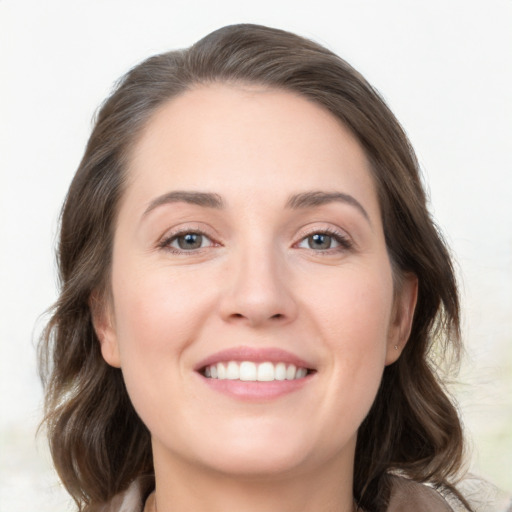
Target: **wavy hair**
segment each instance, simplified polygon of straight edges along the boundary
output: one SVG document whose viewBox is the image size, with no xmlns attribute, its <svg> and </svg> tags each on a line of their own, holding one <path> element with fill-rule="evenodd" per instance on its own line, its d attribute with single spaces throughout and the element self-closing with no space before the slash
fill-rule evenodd
<svg viewBox="0 0 512 512">
<path fill-rule="evenodd" d="M 91 511 L 127 487 L 135 478 L 153 473 L 150 434 L 130 403 L 120 370 L 109 366 L 102 357 L 90 314 L 98 297 L 108 294 L 116 213 L 125 187 L 125 174 L 132 146 L 154 112 L 164 103 L 195 86 L 217 82 L 255 84 L 296 93 L 327 109 L 349 129 L 363 147 L 371 166 L 381 208 L 385 237 L 397 287 L 405 272 L 418 276 L 419 294 L 409 341 L 397 362 L 385 368 L 377 398 L 358 432 L 353 492 L 361 510 L 382 511 L 386 509 L 393 471 L 456 493 L 452 483 L 463 462 L 463 437 L 458 413 L 441 382 L 433 355 L 448 349 L 456 355 L 461 351 L 458 292 L 450 255 L 428 211 L 416 157 L 404 131 L 377 91 L 349 64 L 324 47 L 288 32 L 256 25 L 235 25 L 216 30 L 186 50 L 173 51 L 149 58 L 128 72 L 99 110 L 85 153 L 71 184 L 61 214 L 58 254 L 60 294 L 39 345 L 40 372 L 45 386 L 45 420 L 53 461 L 62 481 L 81 511 Z"/>
</svg>

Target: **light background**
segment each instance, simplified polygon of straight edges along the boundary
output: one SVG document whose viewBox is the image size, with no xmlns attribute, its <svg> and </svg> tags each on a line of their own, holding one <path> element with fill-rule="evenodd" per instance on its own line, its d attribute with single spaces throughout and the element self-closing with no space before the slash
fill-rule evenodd
<svg viewBox="0 0 512 512">
<path fill-rule="evenodd" d="M 353 64 L 380 91 L 406 129 L 418 154 L 432 198 L 431 209 L 453 250 L 462 286 L 465 336 L 469 355 L 455 388 L 474 449 L 472 468 L 505 489 L 512 490 L 512 107 L 512 0 L 390 0 L 242 1 L 73 0 L 0 0 L 0 417 L 0 512 L 58 512 L 72 509 L 53 472 L 43 439 L 35 440 L 35 428 L 41 416 L 41 391 L 35 367 L 35 340 L 43 325 L 37 318 L 56 298 L 54 250 L 59 209 L 86 142 L 93 114 L 118 77 L 142 59 L 154 53 L 189 45 L 210 31 L 230 23 L 255 22 L 291 30 L 325 44 Z"/>
</svg>

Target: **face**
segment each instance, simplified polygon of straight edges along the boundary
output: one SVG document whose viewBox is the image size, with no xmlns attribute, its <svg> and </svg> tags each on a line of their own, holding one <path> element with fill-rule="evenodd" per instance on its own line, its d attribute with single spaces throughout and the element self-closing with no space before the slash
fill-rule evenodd
<svg viewBox="0 0 512 512">
<path fill-rule="evenodd" d="M 193 89 L 165 104 L 152 118 L 134 148 L 128 171 L 127 189 L 121 203 L 114 238 L 111 300 L 95 323 L 106 362 L 121 368 L 133 404 L 152 435 L 155 462 L 181 463 L 231 474 L 268 474 L 319 471 L 328 466 L 352 467 L 357 430 L 374 400 L 384 368 L 398 357 L 409 330 L 415 299 L 415 282 L 407 279 L 394 300 L 392 271 L 386 248 L 376 191 L 365 155 L 355 138 L 330 113 L 293 93 L 257 88 L 214 85 Z"/>
</svg>

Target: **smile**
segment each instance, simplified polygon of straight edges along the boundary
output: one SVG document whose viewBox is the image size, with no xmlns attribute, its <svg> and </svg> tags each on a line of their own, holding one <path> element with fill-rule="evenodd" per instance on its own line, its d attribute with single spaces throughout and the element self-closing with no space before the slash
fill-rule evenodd
<svg viewBox="0 0 512 512">
<path fill-rule="evenodd" d="M 267 361 L 258 363 L 251 361 L 228 361 L 209 365 L 205 367 L 201 373 L 207 378 L 223 380 L 236 380 L 248 382 L 266 382 L 304 379 L 308 374 L 308 369 L 304 367 L 298 367 L 293 364 L 288 364 L 284 362 L 279 362 L 275 363 Z"/>
<path fill-rule="evenodd" d="M 259 347 L 239 346 L 226 349 L 208 356 L 197 364 L 194 369 L 196 373 L 211 390 L 228 396 L 237 400 L 252 402 L 265 402 L 299 391 L 312 382 L 318 371 L 314 362 L 305 360 L 289 351 L 270 347 Z"/>
</svg>

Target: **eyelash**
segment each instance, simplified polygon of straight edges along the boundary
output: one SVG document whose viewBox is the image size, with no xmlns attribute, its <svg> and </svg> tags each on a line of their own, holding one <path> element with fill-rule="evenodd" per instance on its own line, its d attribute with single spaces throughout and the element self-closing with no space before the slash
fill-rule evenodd
<svg viewBox="0 0 512 512">
<path fill-rule="evenodd" d="M 186 235 L 197 235 L 206 238 L 211 241 L 213 246 L 220 245 L 210 239 L 212 238 L 210 237 L 200 229 L 184 229 L 177 232 L 175 232 L 163 238 L 158 244 L 158 248 L 161 249 L 166 250 L 174 254 L 183 255 L 189 255 L 198 254 L 198 252 L 203 250 L 206 248 L 201 248 L 189 250 L 182 250 L 171 246 L 171 243 Z"/>
<path fill-rule="evenodd" d="M 340 245 L 337 247 L 314 251 L 312 248 L 307 248 L 318 254 L 323 255 L 331 255 L 334 253 L 338 253 L 351 250 L 354 246 L 353 241 L 344 233 L 332 228 L 325 228 L 321 229 L 316 229 L 312 230 L 308 233 L 303 233 L 298 244 L 302 243 L 314 235 L 325 235 L 330 237 Z"/>
<path fill-rule="evenodd" d="M 353 242 L 347 235 L 337 230 L 330 228 L 312 230 L 308 233 L 303 233 L 298 243 L 294 244 L 295 247 L 314 235 L 325 235 L 330 237 L 340 245 L 337 247 L 320 250 L 307 249 L 319 254 L 326 255 L 347 251 L 353 249 Z M 209 247 L 220 245 L 211 239 L 205 232 L 198 229 L 185 229 L 173 233 L 163 238 L 158 244 L 158 249 L 166 250 L 174 254 L 183 255 L 196 255 L 208 247 L 201 247 L 196 249 L 186 250 L 181 250 L 170 245 L 179 238 L 186 235 L 196 235 L 207 238 L 212 243 Z"/>
</svg>

